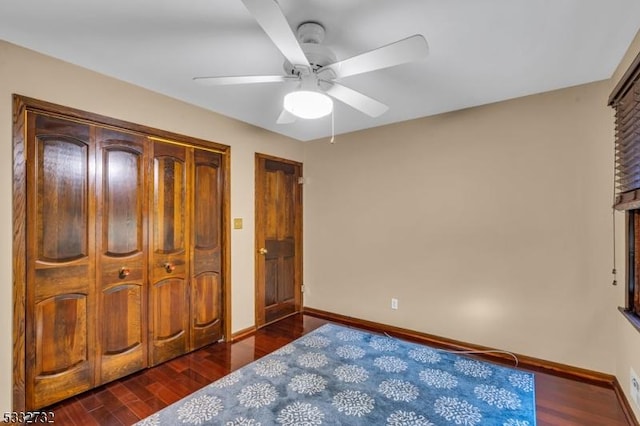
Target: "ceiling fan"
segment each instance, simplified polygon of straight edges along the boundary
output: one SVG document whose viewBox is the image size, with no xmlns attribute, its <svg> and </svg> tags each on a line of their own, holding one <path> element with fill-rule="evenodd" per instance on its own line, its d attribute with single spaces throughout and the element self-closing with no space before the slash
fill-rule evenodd
<svg viewBox="0 0 640 426">
<path fill-rule="evenodd" d="M 208 86 L 246 84 L 293 82 L 299 82 L 298 89 L 287 94 L 284 99 L 283 110 L 276 123 L 283 124 L 294 122 L 296 118 L 314 119 L 328 115 L 333 109 L 332 97 L 371 117 L 378 117 L 388 110 L 388 106 L 364 94 L 335 81 L 342 78 L 399 65 L 424 59 L 428 53 L 428 45 L 423 35 L 417 34 L 367 52 L 339 61 L 328 47 L 321 44 L 325 34 L 324 28 L 320 23 L 311 21 L 300 24 L 294 34 L 279 6 L 275 0 L 241 0 L 284 57 L 284 75 L 255 75 L 194 77 L 194 81 Z"/>
</svg>

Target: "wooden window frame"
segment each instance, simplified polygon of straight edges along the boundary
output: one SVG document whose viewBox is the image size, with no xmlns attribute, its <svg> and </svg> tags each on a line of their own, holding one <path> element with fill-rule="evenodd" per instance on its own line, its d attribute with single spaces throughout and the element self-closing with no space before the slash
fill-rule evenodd
<svg viewBox="0 0 640 426">
<path fill-rule="evenodd" d="M 625 259 L 626 274 L 625 293 L 625 306 L 618 308 L 628 320 L 640 331 L 640 154 L 640 98 L 640 53 L 625 73 L 609 97 L 608 105 L 615 109 L 615 121 L 616 131 L 615 146 L 616 150 L 615 159 L 615 167 L 616 193 L 613 207 L 617 210 L 626 212 Z"/>
<path fill-rule="evenodd" d="M 626 212 L 626 276 L 625 307 L 620 307 L 619 310 L 630 322 L 634 327 L 640 331 L 640 209 L 633 209 Z"/>
</svg>

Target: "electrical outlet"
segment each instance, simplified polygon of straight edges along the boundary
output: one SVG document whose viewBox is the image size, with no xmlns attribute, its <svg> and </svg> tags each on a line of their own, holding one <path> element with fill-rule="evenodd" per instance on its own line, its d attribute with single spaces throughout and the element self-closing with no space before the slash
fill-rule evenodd
<svg viewBox="0 0 640 426">
<path fill-rule="evenodd" d="M 632 367 L 630 370 L 630 386 L 631 398 L 638 408 L 640 408 L 640 379 Z"/>
<path fill-rule="evenodd" d="M 396 298 L 392 298 L 391 301 L 391 309 L 396 310 L 398 309 L 398 299 Z"/>
</svg>

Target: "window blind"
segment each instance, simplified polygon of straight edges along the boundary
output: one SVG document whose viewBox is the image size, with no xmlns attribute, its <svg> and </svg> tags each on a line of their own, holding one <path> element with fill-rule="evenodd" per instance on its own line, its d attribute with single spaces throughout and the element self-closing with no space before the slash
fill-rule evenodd
<svg viewBox="0 0 640 426">
<path fill-rule="evenodd" d="M 615 110 L 615 181 L 616 191 L 614 207 L 619 210 L 640 209 L 640 54 L 625 74 L 610 96 L 609 103 Z"/>
</svg>

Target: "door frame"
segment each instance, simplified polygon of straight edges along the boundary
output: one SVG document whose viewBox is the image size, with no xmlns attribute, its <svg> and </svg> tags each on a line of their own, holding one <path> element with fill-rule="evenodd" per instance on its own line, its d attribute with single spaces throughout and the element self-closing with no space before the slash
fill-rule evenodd
<svg viewBox="0 0 640 426">
<path fill-rule="evenodd" d="M 224 341 L 232 341 L 231 326 L 231 252 L 230 176 L 231 154 L 229 146 L 217 143 L 104 116 L 20 95 L 13 94 L 13 117 L 13 184 L 12 190 L 13 212 L 12 216 L 13 234 L 12 248 L 13 260 L 12 264 L 13 282 L 13 339 L 12 407 L 15 412 L 26 412 L 26 349 L 25 345 L 26 293 L 26 244 L 27 240 L 26 205 L 27 184 L 26 155 L 27 112 L 34 112 L 63 118 L 72 121 L 139 134 L 151 140 L 162 140 L 177 144 L 182 144 L 216 152 L 222 154 L 223 179 L 222 202 L 222 252 L 221 256 L 223 285 L 223 323 Z"/>
<path fill-rule="evenodd" d="M 259 252 L 264 240 L 264 228 L 263 201 L 260 193 L 263 183 L 259 171 L 264 160 L 269 160 L 299 167 L 300 179 L 303 175 L 303 163 L 266 154 L 255 152 L 255 175 L 255 208 L 254 212 L 255 220 L 254 245 L 255 285 L 255 327 L 260 328 L 268 324 L 265 318 L 265 307 L 263 302 L 265 290 L 264 281 L 265 267 L 264 256 Z M 295 208 L 295 223 L 294 237 L 296 241 L 295 246 L 295 262 L 294 287 L 296 310 L 292 315 L 302 311 L 303 302 L 303 198 L 302 183 L 298 182 L 300 189 Z"/>
</svg>

